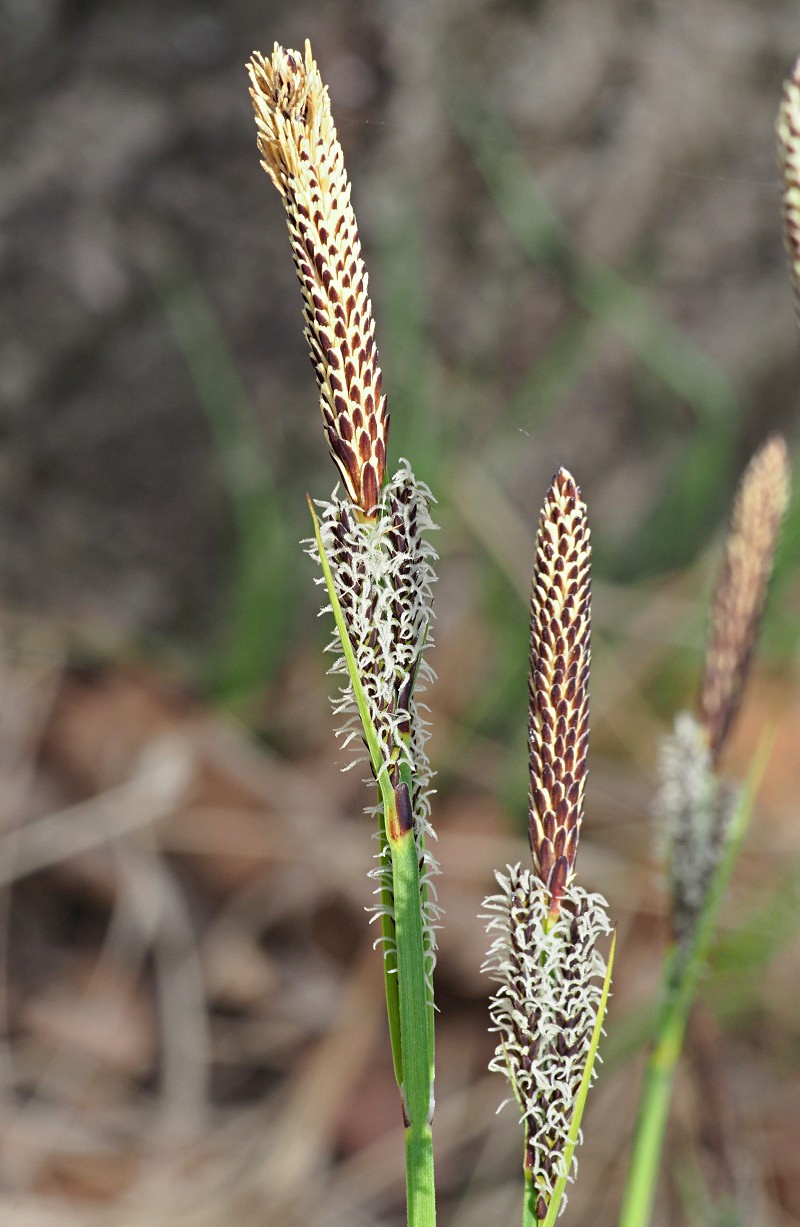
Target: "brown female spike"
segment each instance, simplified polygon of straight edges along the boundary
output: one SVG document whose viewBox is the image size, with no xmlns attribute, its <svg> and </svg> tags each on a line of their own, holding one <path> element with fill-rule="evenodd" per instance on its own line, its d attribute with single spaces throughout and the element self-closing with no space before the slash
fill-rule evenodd
<svg viewBox="0 0 800 1227">
<path fill-rule="evenodd" d="M 529 738 L 530 772 L 529 835 L 535 871 L 551 894 L 551 914 L 557 915 L 561 897 L 573 876 L 583 811 L 589 721 L 588 688 L 590 658 L 590 543 L 586 509 L 577 486 L 568 471 L 561 468 L 554 478 L 544 504 L 539 524 L 531 602 L 531 664 L 529 682 Z"/>
<path fill-rule="evenodd" d="M 302 290 L 306 338 L 320 391 L 323 422 L 329 449 L 353 503 L 368 515 L 374 511 L 385 474 L 389 422 L 374 336 L 374 323 L 355 216 L 350 201 L 350 186 L 330 109 L 329 98 L 307 40 L 304 54 L 275 46 L 270 60 L 255 52 L 248 65 L 262 164 L 284 200 L 294 262 Z"/>
<path fill-rule="evenodd" d="M 780 527 L 789 497 L 789 463 L 786 445 L 781 436 L 772 435 L 752 458 L 742 478 L 734 505 L 723 565 L 716 587 L 712 609 L 711 626 L 699 699 L 700 717 L 708 735 L 713 760 L 718 758 L 739 707 L 758 632 Z"/>
</svg>

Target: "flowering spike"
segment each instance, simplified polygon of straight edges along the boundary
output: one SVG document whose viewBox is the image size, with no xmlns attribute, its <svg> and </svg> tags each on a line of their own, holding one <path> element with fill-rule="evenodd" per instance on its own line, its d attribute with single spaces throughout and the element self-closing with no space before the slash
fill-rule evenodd
<svg viewBox="0 0 800 1227">
<path fill-rule="evenodd" d="M 330 109 L 328 93 L 306 40 L 305 54 L 275 46 L 270 60 L 254 52 L 248 67 L 263 167 L 283 198 L 295 266 L 302 290 L 305 333 L 320 392 L 322 417 L 328 446 L 352 502 L 366 515 L 373 515 L 385 474 L 389 420 L 374 336 L 374 323 L 355 216 L 350 200 L 350 185 Z"/>
<path fill-rule="evenodd" d="M 710 746 L 706 732 L 691 714 L 684 712 L 677 716 L 672 733 L 661 741 L 659 756 L 659 788 L 655 803 L 660 849 L 666 856 L 670 871 L 674 935 L 680 948 L 686 953 L 693 937 L 698 917 L 705 904 L 709 887 L 725 846 L 738 791 L 717 778 L 713 770 Z"/>
<path fill-rule="evenodd" d="M 762 614 L 779 531 L 789 496 L 789 463 L 785 441 L 773 434 L 753 457 L 742 478 L 734 505 L 723 565 L 714 596 L 711 625 L 699 702 L 701 720 L 707 732 L 714 761 L 718 758 L 740 703 Z"/>
<path fill-rule="evenodd" d="M 785 244 L 790 263 L 797 312 L 800 320 L 800 58 L 795 64 L 792 75 L 785 83 L 783 97 L 776 123 L 779 159 L 783 176 L 783 211 Z"/>
<path fill-rule="evenodd" d="M 436 902 L 434 880 L 440 869 L 428 845 L 434 834 L 430 823 L 432 773 L 427 753 L 428 727 L 417 698 L 434 675 L 424 653 L 432 644 L 431 622 L 436 553 L 426 535 L 435 528 L 428 511 L 433 496 L 405 462 L 383 489 L 372 519 L 355 516 L 351 505 L 340 499 L 320 503 L 320 535 L 372 723 L 405 826 L 412 826 L 418 851 L 424 898 L 422 902 L 427 984 L 431 990 L 436 953 L 436 929 L 440 910 Z M 346 679 L 333 703 L 334 713 L 342 719 L 338 732 L 344 746 L 352 746 L 357 755 L 350 763 L 363 761 L 361 725 L 338 633 L 328 646 L 336 657 L 331 671 Z M 382 844 L 372 876 L 377 883 L 375 916 L 393 913 L 390 900 L 392 867 L 388 848 Z M 411 786 L 401 780 L 402 769 L 407 768 Z M 387 953 L 391 954 L 391 940 L 383 937 Z M 308 551 L 318 559 L 316 541 Z"/>
<path fill-rule="evenodd" d="M 574 1175 L 568 1151 L 569 1133 L 601 1003 L 606 964 L 597 947 L 598 939 L 611 931 L 603 899 L 572 885 L 565 887 L 558 916 L 552 916 L 550 892 L 536 874 L 517 865 L 496 876 L 501 893 L 485 899 L 487 932 L 494 937 L 483 968 L 499 985 L 490 1000 L 491 1029 L 499 1035 L 495 1056 L 488 1067 L 508 1077 L 525 1127 L 525 1166 L 534 1184 L 538 1219 L 546 1218 L 559 1177 Z"/>
<path fill-rule="evenodd" d="M 573 1178 L 574 1148 L 580 1138 L 580 1115 L 591 1078 L 611 974 L 597 948 L 598 939 L 611 931 L 603 899 L 574 886 L 573 877 L 583 811 L 588 735 L 588 686 L 590 651 L 590 547 L 586 508 L 572 476 L 562 468 L 553 479 L 540 517 L 531 603 L 531 639 L 529 733 L 530 780 L 529 833 L 534 869 L 508 868 L 508 875 L 495 874 L 501 892 L 484 900 L 492 943 L 483 969 L 499 984 L 490 1001 L 491 1028 L 500 1036 L 490 1068 L 505 1074 L 511 1084 L 525 1129 L 525 1169 L 530 1191 L 526 1221 L 531 1207 L 538 1221 L 555 1215 L 566 1181 Z"/>
<path fill-rule="evenodd" d="M 540 517 L 531 601 L 531 655 L 529 685 L 529 751 L 530 769 L 529 836 L 535 871 L 551 895 L 551 914 L 557 914 L 563 894 L 572 881 L 583 812 L 588 736 L 588 689 L 590 654 L 590 545 L 586 508 L 572 476 L 562 467 L 553 479 Z"/>
</svg>

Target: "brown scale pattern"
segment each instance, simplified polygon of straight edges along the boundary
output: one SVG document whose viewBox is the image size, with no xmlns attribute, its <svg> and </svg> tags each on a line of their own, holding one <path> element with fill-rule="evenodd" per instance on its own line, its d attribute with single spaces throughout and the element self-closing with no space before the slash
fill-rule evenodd
<svg viewBox="0 0 800 1227">
<path fill-rule="evenodd" d="M 800 321 L 800 60 L 797 60 L 791 77 L 785 83 L 783 97 L 776 123 L 779 156 L 783 178 L 783 204 L 784 238 L 791 269 L 797 314 Z"/>
<path fill-rule="evenodd" d="M 354 210 L 350 202 L 350 185 L 330 109 L 328 94 L 306 41 L 305 54 L 275 46 L 270 60 L 255 52 L 248 66 L 262 164 L 284 200 L 294 263 L 302 289 L 305 333 L 320 392 L 321 408 L 328 447 L 353 502 L 366 514 L 373 513 L 385 475 L 389 421 L 374 335 L 374 323 Z"/>
<path fill-rule="evenodd" d="M 752 459 L 742 478 L 734 505 L 723 565 L 716 588 L 712 607 L 711 626 L 699 699 L 701 720 L 707 732 L 713 758 L 718 759 L 739 707 L 758 632 L 780 527 L 789 497 L 789 460 L 785 442 L 779 435 L 770 437 Z"/>
<path fill-rule="evenodd" d="M 582 819 L 589 729 L 588 687 L 590 658 L 590 545 L 586 509 L 579 490 L 570 474 L 563 468 L 554 477 L 540 517 L 531 602 L 531 665 L 529 681 L 529 738 L 530 772 L 529 837 L 535 870 L 550 893 L 552 914 L 556 914 L 566 885 L 572 880 Z"/>
</svg>

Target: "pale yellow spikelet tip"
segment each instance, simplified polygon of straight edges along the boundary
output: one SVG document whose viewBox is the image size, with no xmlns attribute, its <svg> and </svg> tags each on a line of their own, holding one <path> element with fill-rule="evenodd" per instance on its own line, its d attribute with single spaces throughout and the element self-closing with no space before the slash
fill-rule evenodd
<svg viewBox="0 0 800 1227">
<path fill-rule="evenodd" d="M 785 245 L 789 259 L 795 295 L 795 303 L 800 321 L 800 59 L 797 60 L 791 77 L 785 83 L 783 96 L 776 123 L 779 156 L 783 178 L 783 212 Z"/>
<path fill-rule="evenodd" d="M 389 421 L 378 358 L 368 284 L 341 146 L 333 122 L 327 93 L 307 40 L 304 54 L 275 45 L 269 60 L 255 51 L 248 65 L 262 164 L 284 200 L 294 263 L 302 290 L 306 337 L 320 393 L 320 406 L 329 450 L 356 510 L 367 516 L 374 516 L 385 475 Z"/>
</svg>

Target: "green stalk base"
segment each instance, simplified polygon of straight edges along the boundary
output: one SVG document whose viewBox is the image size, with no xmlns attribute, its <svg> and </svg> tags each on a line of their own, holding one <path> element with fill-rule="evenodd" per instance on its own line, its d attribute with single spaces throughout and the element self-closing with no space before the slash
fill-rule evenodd
<svg viewBox="0 0 800 1227">
<path fill-rule="evenodd" d="M 436 1219 L 432 1136 L 431 1127 L 427 1124 L 422 1126 L 409 1126 L 406 1130 L 406 1171 L 407 1217 L 408 1227 L 435 1227 Z"/>
</svg>

